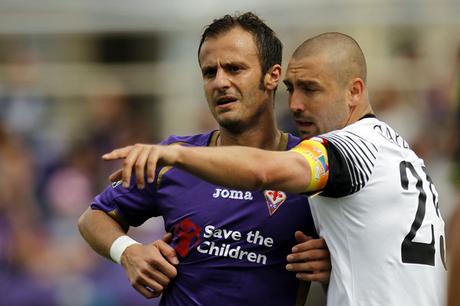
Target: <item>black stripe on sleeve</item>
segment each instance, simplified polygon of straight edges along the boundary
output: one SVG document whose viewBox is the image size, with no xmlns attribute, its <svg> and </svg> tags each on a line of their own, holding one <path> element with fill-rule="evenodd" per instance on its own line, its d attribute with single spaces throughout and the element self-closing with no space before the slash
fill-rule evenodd
<svg viewBox="0 0 460 306">
<path fill-rule="evenodd" d="M 367 164 L 362 162 L 362 158 L 361 151 L 358 150 L 355 145 L 350 145 L 350 143 L 354 143 L 354 140 L 349 138 L 350 137 L 345 136 L 346 140 L 339 137 L 334 137 L 334 140 L 341 144 L 342 146 L 346 148 L 345 151 L 347 155 L 347 159 L 350 163 L 350 168 L 352 168 L 356 174 L 357 179 L 355 180 L 360 183 L 357 185 L 364 184 L 369 178 L 368 172 L 369 173 L 371 172 Z M 355 167 L 351 166 L 355 164 Z M 348 138 L 349 142 L 346 141 Z"/>
<path fill-rule="evenodd" d="M 373 144 L 365 139 L 355 134 L 348 131 L 337 131 L 320 136 L 328 141 L 326 147 L 328 152 L 329 162 L 329 180 L 322 194 L 323 196 L 336 197 L 340 197 L 352 194 L 361 190 L 370 179 L 374 167 L 377 154 L 377 147 Z"/>
<path fill-rule="evenodd" d="M 343 140 L 337 137 L 333 136 L 328 139 L 333 145 L 335 145 L 343 157 L 344 161 L 346 164 L 351 177 L 351 183 L 356 182 L 361 180 L 360 175 L 355 167 L 351 166 L 356 162 L 353 159 L 353 154 L 351 151 L 351 147 L 346 144 Z M 352 188 L 353 190 L 353 185 Z"/>
</svg>

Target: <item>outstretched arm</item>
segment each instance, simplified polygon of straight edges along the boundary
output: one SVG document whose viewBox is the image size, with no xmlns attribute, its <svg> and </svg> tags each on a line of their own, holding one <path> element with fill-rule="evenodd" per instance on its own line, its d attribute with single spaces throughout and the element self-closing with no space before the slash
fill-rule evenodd
<svg viewBox="0 0 460 306">
<path fill-rule="evenodd" d="M 253 190 L 258 189 L 268 189 L 283 190 L 288 192 L 301 193 L 306 191 L 310 182 L 311 172 L 309 165 L 303 156 L 295 152 L 287 152 L 267 151 L 249 147 L 233 146 L 213 148 L 207 147 L 188 147 L 177 145 L 164 146 L 156 145 L 138 144 L 118 149 L 102 156 L 107 160 L 123 159 L 123 169 L 112 177 L 112 179 L 121 177 L 125 187 L 129 185 L 133 168 L 136 173 L 138 187 L 143 188 L 145 184 L 144 178 L 146 174 L 148 182 L 153 182 L 157 165 L 169 165 L 181 168 L 203 179 L 215 184 L 232 188 Z"/>
</svg>

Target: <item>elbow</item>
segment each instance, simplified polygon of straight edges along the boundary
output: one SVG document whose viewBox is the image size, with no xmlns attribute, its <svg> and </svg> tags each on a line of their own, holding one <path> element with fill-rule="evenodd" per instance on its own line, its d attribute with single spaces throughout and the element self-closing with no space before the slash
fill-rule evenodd
<svg viewBox="0 0 460 306">
<path fill-rule="evenodd" d="M 261 167 L 256 167 L 256 168 L 252 170 L 253 184 L 250 189 L 253 190 L 262 190 L 269 189 L 271 188 L 269 170 L 268 172 L 265 166 Z"/>
<path fill-rule="evenodd" d="M 87 223 L 88 213 L 88 208 L 78 219 L 77 223 L 77 227 L 82 236 L 84 236 L 85 231 Z"/>
<path fill-rule="evenodd" d="M 85 224 L 84 217 L 84 212 L 78 219 L 77 223 L 77 227 L 80 233 L 82 234 L 82 232 L 84 228 L 84 222 Z"/>
<path fill-rule="evenodd" d="M 270 158 L 262 159 L 260 163 L 252 167 L 253 187 L 254 190 L 282 190 L 286 192 L 304 192 L 305 188 L 304 187 L 305 183 L 304 178 L 308 177 L 305 174 L 305 167 L 303 157 L 299 158 L 297 153 L 291 153 L 282 152 L 278 153 L 273 153 Z"/>
<path fill-rule="evenodd" d="M 273 152 L 269 152 L 267 156 L 267 152 L 263 152 L 257 157 L 258 163 L 253 163 L 249 174 L 253 178 L 252 183 L 251 190 L 268 190 L 275 189 L 279 187 L 277 183 L 280 178 L 281 171 L 278 161 L 273 154 L 278 154 Z"/>
</svg>

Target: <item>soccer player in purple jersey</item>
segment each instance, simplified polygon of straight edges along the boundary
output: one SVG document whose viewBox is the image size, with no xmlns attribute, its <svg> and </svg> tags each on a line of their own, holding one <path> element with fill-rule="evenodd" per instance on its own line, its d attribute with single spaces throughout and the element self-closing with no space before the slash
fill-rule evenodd
<svg viewBox="0 0 460 306">
<path fill-rule="evenodd" d="M 273 190 L 253 192 L 228 189 L 205 182 L 179 169 L 161 166 L 156 171 L 156 179 L 137 187 L 134 179 L 128 189 L 116 183 L 95 198 L 90 208 L 79 219 L 79 228 L 83 236 L 97 253 L 120 263 L 125 268 L 132 286 L 148 299 L 163 293 L 161 304 L 166 305 L 214 305 L 218 304 L 267 305 L 304 305 L 306 294 L 306 283 L 299 280 L 328 282 L 330 266 L 328 251 L 323 239 L 312 239 L 316 234 L 308 203 L 305 199 L 295 195 Z M 213 22 L 203 33 L 198 52 L 198 58 L 202 73 L 205 93 L 211 113 L 219 124 L 219 131 L 187 137 L 169 137 L 162 144 L 181 144 L 187 146 L 245 145 L 270 150 L 288 150 L 298 143 L 298 139 L 278 130 L 274 117 L 274 97 L 281 75 L 282 44 L 271 29 L 251 12 L 236 17 L 226 16 Z M 163 216 L 166 230 L 173 235 L 171 246 L 159 240 L 145 245 L 137 243 L 125 234 L 129 226 L 138 226 L 151 216 Z M 286 257 L 297 242 L 305 242 L 309 251 L 295 263 L 308 272 L 295 274 L 285 269 Z M 143 167 L 136 173 L 143 178 Z"/>
</svg>

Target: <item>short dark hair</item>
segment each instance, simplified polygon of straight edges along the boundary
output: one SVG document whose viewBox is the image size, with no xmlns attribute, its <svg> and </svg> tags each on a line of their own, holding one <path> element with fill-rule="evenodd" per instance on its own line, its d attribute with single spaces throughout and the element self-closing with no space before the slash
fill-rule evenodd
<svg viewBox="0 0 460 306">
<path fill-rule="evenodd" d="M 202 35 L 198 50 L 198 57 L 202 46 L 206 39 L 219 36 L 219 35 L 227 32 L 238 26 L 251 34 L 255 41 L 258 50 L 258 54 L 261 66 L 262 76 L 275 64 L 281 64 L 282 60 L 282 44 L 273 30 L 269 27 L 256 15 L 251 12 L 243 13 L 245 14 L 232 16 L 228 14 L 218 19 L 213 20 L 211 24 L 206 27 Z"/>
</svg>

